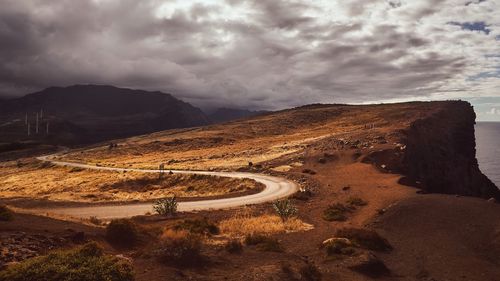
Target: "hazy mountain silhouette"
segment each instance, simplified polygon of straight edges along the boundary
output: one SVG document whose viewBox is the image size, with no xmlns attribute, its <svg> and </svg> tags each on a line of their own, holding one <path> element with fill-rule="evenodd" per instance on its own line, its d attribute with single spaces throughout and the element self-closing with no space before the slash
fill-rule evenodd
<svg viewBox="0 0 500 281">
<path fill-rule="evenodd" d="M 27 139 L 61 143 L 80 143 L 93 142 L 169 129 L 190 127 L 210 124 L 209 119 L 201 110 L 166 93 L 137 90 L 98 85 L 77 85 L 68 87 L 53 87 L 19 98 L 0 101 L 0 142 L 18 141 Z M 27 138 L 27 126 L 24 121 L 27 113 L 31 129 L 31 136 Z M 39 123 L 39 133 L 35 134 L 36 120 L 36 112 L 40 116 Z M 50 134 L 46 135 L 46 128 L 48 122 Z"/>
<path fill-rule="evenodd" d="M 269 112 L 267 111 L 253 111 L 244 109 L 226 108 L 219 108 L 214 112 L 209 115 L 210 120 L 215 123 L 220 123 L 229 121 L 237 119 L 245 118 L 259 115 L 264 114 Z"/>
</svg>

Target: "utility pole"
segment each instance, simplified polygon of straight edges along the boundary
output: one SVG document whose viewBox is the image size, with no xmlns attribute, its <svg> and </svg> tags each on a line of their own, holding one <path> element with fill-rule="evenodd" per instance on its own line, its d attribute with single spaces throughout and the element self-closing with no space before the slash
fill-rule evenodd
<svg viewBox="0 0 500 281">
<path fill-rule="evenodd" d="M 30 123 L 28 123 L 27 126 L 27 135 L 30 136 Z"/>
<path fill-rule="evenodd" d="M 39 118 L 38 120 L 39 116 L 37 111 L 36 116 L 36 127 L 35 131 L 37 135 L 39 131 L 39 129 L 38 131 L 39 127 Z"/>
</svg>

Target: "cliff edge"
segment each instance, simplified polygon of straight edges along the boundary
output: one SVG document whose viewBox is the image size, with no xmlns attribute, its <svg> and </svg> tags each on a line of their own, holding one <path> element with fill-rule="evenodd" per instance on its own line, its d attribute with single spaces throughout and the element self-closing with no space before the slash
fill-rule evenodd
<svg viewBox="0 0 500 281">
<path fill-rule="evenodd" d="M 434 193 L 457 194 L 461 195 L 500 199 L 500 190 L 480 171 L 476 157 L 476 147 L 474 127 L 475 123 L 475 113 L 472 106 L 468 102 L 460 101 L 443 102 L 441 108 L 434 113 L 427 117 L 414 121 L 405 132 L 404 142 L 406 147 L 402 162 L 402 172 L 410 180 L 419 184 L 420 188 L 427 192 Z"/>
</svg>

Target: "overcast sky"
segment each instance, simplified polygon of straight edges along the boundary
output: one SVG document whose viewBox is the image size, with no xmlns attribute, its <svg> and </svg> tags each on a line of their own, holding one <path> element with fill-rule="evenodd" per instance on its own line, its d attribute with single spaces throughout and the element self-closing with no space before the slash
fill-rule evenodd
<svg viewBox="0 0 500 281">
<path fill-rule="evenodd" d="M 4 95 L 21 95 L 48 87 L 78 84 L 110 84 L 116 86 L 165 91 L 199 106 L 218 105 L 251 108 L 275 109 L 317 102 L 334 103 L 364 103 L 408 100 L 449 99 L 463 98 L 472 101 L 481 111 L 477 114 L 483 119 L 500 120 L 500 0 L 473 1 L 469 0 L 410 0 L 288 1 L 268 0 L 142 1 L 84 0 L 48 1 L 0 0 L 0 93 Z"/>
</svg>

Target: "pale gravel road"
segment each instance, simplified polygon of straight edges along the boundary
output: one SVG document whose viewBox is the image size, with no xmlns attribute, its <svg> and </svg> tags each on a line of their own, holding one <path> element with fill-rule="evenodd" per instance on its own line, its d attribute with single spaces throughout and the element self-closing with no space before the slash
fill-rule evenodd
<svg viewBox="0 0 500 281">
<path fill-rule="evenodd" d="M 235 178 L 245 178 L 252 179 L 265 185 L 265 188 L 260 192 L 255 194 L 238 197 L 186 202 L 178 202 L 178 211 L 190 211 L 218 209 L 223 209 L 267 202 L 286 197 L 298 191 L 297 184 L 284 178 L 258 174 L 239 172 L 190 171 L 178 170 L 172 170 L 173 173 L 182 174 L 193 174 L 210 175 Z M 29 210 L 33 212 L 48 213 L 56 215 L 68 216 L 76 218 L 83 218 L 96 217 L 100 219 L 108 219 L 130 217 L 138 215 L 143 215 L 148 212 L 153 212 L 152 203 L 132 203 L 128 204 L 97 206 L 67 207 L 47 208 Z M 75 167 L 87 169 L 114 171 L 133 171 L 149 173 L 159 173 L 159 170 L 150 170 L 127 168 L 104 167 L 85 164 L 61 161 L 52 159 L 54 155 L 49 155 L 36 158 L 43 161 L 51 162 L 56 165 L 70 167 Z"/>
</svg>

